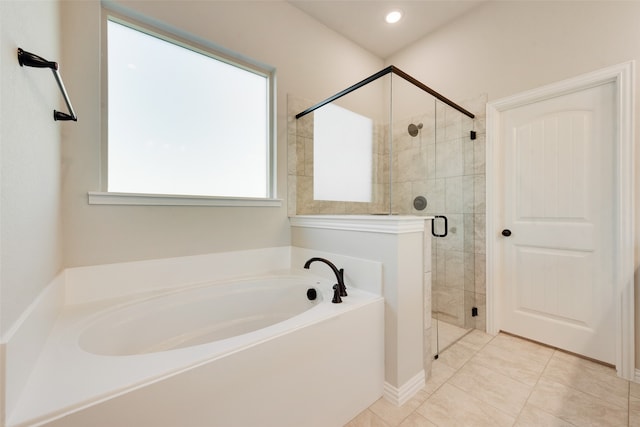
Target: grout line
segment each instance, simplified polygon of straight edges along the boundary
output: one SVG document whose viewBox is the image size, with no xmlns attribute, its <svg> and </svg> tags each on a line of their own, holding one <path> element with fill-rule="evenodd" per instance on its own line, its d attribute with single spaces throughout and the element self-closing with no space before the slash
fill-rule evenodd
<svg viewBox="0 0 640 427">
<path fill-rule="evenodd" d="M 464 367 L 478 355 L 482 350 L 493 342 L 499 335 L 497 335 L 477 348 L 469 358 L 457 368 L 453 368 L 445 363 L 442 364 L 454 372 L 436 388 L 433 391 L 430 395 L 396 425 L 389 425 L 386 421 L 379 417 L 388 427 L 397 427 L 407 420 L 412 415 L 416 414 L 422 417 L 422 414 L 418 412 L 418 408 L 433 396 L 443 386 L 447 384 L 465 393 L 468 393 L 450 382 L 453 377 Z M 564 352 L 558 349 L 534 342 L 534 343 L 543 347 L 551 348 L 553 350 L 543 368 L 537 376 L 535 384 L 530 388 L 529 393 L 520 410 L 514 418 L 514 425 L 518 422 L 525 408 L 529 403 L 531 396 L 538 386 L 550 364 L 558 352 Z M 631 419 L 631 382 L 627 381 L 627 425 L 630 425 Z M 575 427 L 573 423 L 538 406 L 531 404 L 531 406 L 542 412 L 559 419 Z M 483 404 L 493 408 L 511 417 L 512 415 L 490 404 L 480 400 Z M 441 354 L 453 347 L 462 340 L 459 340 L 441 353 Z M 468 344 L 461 343 L 463 347 L 471 348 Z M 490 369 L 503 375 L 506 375 L 491 368 Z M 443 362 L 440 360 L 435 362 L 441 364 Z M 565 386 L 576 389 L 569 385 L 569 386 L 562 384 Z M 434 422 L 426 418 L 430 423 Z M 510 379 L 516 380 L 507 375 Z M 372 410 L 371 412 L 377 416 Z"/>
<path fill-rule="evenodd" d="M 627 389 L 627 425 L 631 427 L 631 389 L 630 391 L 631 386 L 631 382 L 629 381 L 628 380 Z"/>
<path fill-rule="evenodd" d="M 499 408 L 476 397 L 471 395 L 466 391 L 460 388 L 454 384 L 449 383 L 449 382 L 458 372 L 460 370 L 477 356 L 477 355 L 481 350 L 492 342 L 496 338 L 494 337 L 480 348 L 474 352 L 474 354 L 464 363 L 456 371 L 449 379 L 442 384 L 443 385 L 447 382 L 451 386 L 456 388 L 465 394 L 470 396 L 484 405 L 488 406 L 505 415 L 514 418 L 514 425 L 517 420 L 523 408 L 521 408 L 517 416 L 514 417 L 512 414 L 506 412 L 502 409 Z M 512 378 L 502 373 L 496 371 L 491 368 L 480 365 L 494 372 L 512 379 Z"/>
<path fill-rule="evenodd" d="M 617 404 L 609 401 L 606 401 L 601 397 L 597 395 L 590 392 L 589 389 L 582 389 L 577 387 L 573 384 L 567 384 L 553 380 L 549 379 L 547 381 L 555 383 L 573 390 L 603 402 L 605 404 L 614 406 L 620 409 L 625 409 Z M 588 358 L 560 349 L 555 349 L 551 359 L 549 361 L 558 353 L 568 354 L 576 357 L 580 359 L 584 360 L 607 367 L 611 369 L 616 369 L 607 364 Z M 619 377 L 615 376 L 615 378 L 619 378 L 627 382 L 627 416 L 630 412 L 629 404 L 630 392 L 630 381 Z M 546 365 L 543 371 L 543 375 L 547 367 Z M 588 374 L 586 375 L 593 376 Z"/>
<path fill-rule="evenodd" d="M 546 362 L 543 368 L 538 375 L 538 376 L 534 385 L 530 387 L 530 390 L 528 395 L 518 414 L 515 418 L 516 423 L 521 416 L 524 409 L 527 405 L 532 394 L 538 384 L 549 364 L 553 358 L 557 349 L 544 344 L 501 331 L 500 333 L 496 335 L 493 339 L 488 342 L 485 346 L 490 344 L 501 334 L 524 340 L 530 342 L 539 346 L 549 348 L 553 350 L 552 354 L 550 356 Z M 492 371 L 506 376 L 509 378 L 528 387 L 530 385 L 519 380 L 501 372 L 497 371 L 491 367 L 486 367 Z M 539 406 L 531 405 L 546 413 L 557 418 L 559 418 L 552 414 L 538 407 Z M 502 348 L 498 345 L 493 345 L 498 348 Z M 571 423 L 563 419 L 566 422 L 572 425 L 575 425 Z"/>
<path fill-rule="evenodd" d="M 536 381 L 534 385 L 532 386 L 528 396 L 517 417 L 516 418 L 516 423 L 526 406 L 529 404 L 529 400 L 534 391 L 538 385 L 539 382 L 548 366 L 555 354 L 557 350 L 553 348 L 553 352 L 545 364 L 544 368 L 540 372 Z M 546 413 L 555 417 L 559 418 L 554 415 L 534 405 L 531 405 Z M 543 343 L 542 346 L 546 346 Z M 564 420 L 562 421 L 569 422 Z"/>
</svg>

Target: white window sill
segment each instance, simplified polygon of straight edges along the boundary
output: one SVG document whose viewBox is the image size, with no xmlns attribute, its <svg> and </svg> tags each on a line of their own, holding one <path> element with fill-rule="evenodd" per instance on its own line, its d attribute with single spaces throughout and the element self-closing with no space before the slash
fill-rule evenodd
<svg viewBox="0 0 640 427">
<path fill-rule="evenodd" d="M 222 197 L 180 195 L 149 194 L 133 193 L 95 192 L 88 192 L 88 203 L 92 205 L 139 205 L 162 206 L 215 206 L 238 207 L 278 207 L 282 206 L 282 200 L 278 199 L 256 198 L 244 198 Z"/>
</svg>

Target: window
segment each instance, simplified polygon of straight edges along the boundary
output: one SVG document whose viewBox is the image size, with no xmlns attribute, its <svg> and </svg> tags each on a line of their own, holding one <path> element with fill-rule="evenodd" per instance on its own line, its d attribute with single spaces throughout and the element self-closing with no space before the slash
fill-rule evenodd
<svg viewBox="0 0 640 427">
<path fill-rule="evenodd" d="M 209 196 L 227 198 L 269 198 L 273 196 L 271 71 L 223 59 L 218 53 L 138 29 L 110 18 L 107 22 L 108 52 L 108 91 L 107 192 L 112 193 L 132 193 L 172 195 Z"/>
<path fill-rule="evenodd" d="M 363 202 L 372 202 L 372 182 L 373 120 L 333 104 L 327 104 L 314 111 L 314 200 L 322 200 Z"/>
</svg>

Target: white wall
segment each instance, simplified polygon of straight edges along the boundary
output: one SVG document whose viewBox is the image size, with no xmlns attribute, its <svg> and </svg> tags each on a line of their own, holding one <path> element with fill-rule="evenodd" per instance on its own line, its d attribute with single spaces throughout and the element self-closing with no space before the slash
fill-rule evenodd
<svg viewBox="0 0 640 427">
<path fill-rule="evenodd" d="M 388 58 L 387 63 L 395 65 L 456 102 L 488 92 L 489 101 L 636 58 L 640 55 L 640 27 L 637 20 L 640 15 L 640 2 L 634 1 L 493 1 L 474 9 L 468 14 Z"/>
<path fill-rule="evenodd" d="M 565 2 L 527 1 L 509 2 L 501 1 L 487 3 L 428 37 L 419 41 L 388 59 L 388 63 L 397 66 L 455 101 L 470 99 L 487 92 L 489 101 L 627 61 L 640 59 L 640 2 L 636 1 L 577 1 Z M 636 184 L 636 270 L 640 264 L 640 185 Z M 640 318 L 636 310 L 636 366 L 640 366 Z M 636 114 L 640 109 L 640 67 L 636 66 Z M 640 166 L 640 149 L 636 147 L 636 171 Z M 636 307 L 640 307 L 640 290 L 636 284 Z M 640 135 L 640 120 L 636 119 L 636 135 Z M 477 114 L 483 111 L 471 111 Z"/>
<path fill-rule="evenodd" d="M 8 338 L 6 334 L 21 314 L 62 268 L 62 241 L 60 211 L 60 163 L 61 129 L 66 125 L 53 120 L 53 109 L 65 110 L 58 87 L 50 70 L 19 66 L 17 58 L 18 47 L 53 61 L 60 61 L 61 49 L 60 44 L 59 9 L 57 1 L 0 1 L 0 8 L 0 103 L 0 183 L 0 342 Z"/>
<path fill-rule="evenodd" d="M 196 36 L 276 68 L 277 78 L 277 128 L 278 196 L 284 200 L 281 208 L 162 207 L 87 205 L 87 191 L 101 191 L 100 173 L 101 151 L 101 89 L 100 2 L 94 1 L 62 1 L 62 20 L 64 48 L 65 81 L 79 118 L 78 124 L 65 128 L 63 159 L 63 206 L 65 249 L 65 266 L 77 266 L 265 247 L 289 245 L 290 235 L 286 205 L 286 142 L 287 134 L 286 97 L 288 93 L 318 102 L 382 68 L 383 61 L 321 25 L 285 2 L 149 1 L 116 1 L 116 5 Z M 364 105 L 372 103 L 370 99 L 363 99 Z"/>
</svg>

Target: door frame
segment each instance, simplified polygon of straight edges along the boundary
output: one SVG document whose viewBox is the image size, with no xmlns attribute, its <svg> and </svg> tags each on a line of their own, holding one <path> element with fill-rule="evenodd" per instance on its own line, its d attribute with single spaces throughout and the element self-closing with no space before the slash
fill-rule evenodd
<svg viewBox="0 0 640 427">
<path fill-rule="evenodd" d="M 618 376 L 630 380 L 635 378 L 634 294 L 634 153 L 633 141 L 634 133 L 634 95 L 635 61 L 630 61 L 494 101 L 487 103 L 486 176 L 486 323 L 487 332 L 494 335 L 500 331 L 499 319 L 500 289 L 503 285 L 500 275 L 502 254 L 498 238 L 502 225 L 502 215 L 500 205 L 502 201 L 502 191 L 496 170 L 501 170 L 500 153 L 501 142 L 500 133 L 502 114 L 508 110 L 603 84 L 613 82 L 616 93 L 616 111 L 614 122 L 616 129 L 616 144 L 614 156 L 617 169 L 614 179 L 616 183 L 616 208 L 614 214 L 615 223 L 614 264 L 615 284 L 614 288 L 616 341 L 616 368 Z"/>
</svg>

